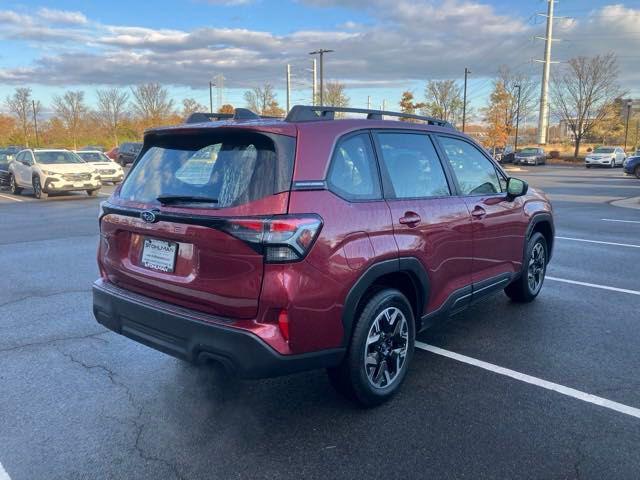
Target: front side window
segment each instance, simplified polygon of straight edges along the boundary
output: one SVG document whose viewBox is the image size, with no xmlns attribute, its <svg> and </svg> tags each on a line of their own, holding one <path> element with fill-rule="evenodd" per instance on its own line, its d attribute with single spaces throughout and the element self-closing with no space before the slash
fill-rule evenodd
<svg viewBox="0 0 640 480">
<path fill-rule="evenodd" d="M 379 179 L 370 138 L 366 132 L 346 138 L 339 143 L 334 152 L 328 177 L 329 188 L 341 197 L 352 200 L 370 200 L 380 198 L 381 194 Z"/>
<path fill-rule="evenodd" d="M 501 193 L 502 190 L 495 167 L 476 147 L 465 141 L 451 137 L 440 136 L 439 141 L 447 156 L 457 180 L 462 194 L 465 195 L 484 195 Z"/>
<path fill-rule="evenodd" d="M 270 136 L 254 132 L 245 131 L 241 132 L 221 132 L 193 135 L 178 135 L 171 137 L 163 137 L 151 142 L 151 147 L 147 149 L 125 180 L 120 193 L 121 198 L 142 203 L 157 203 L 159 197 L 196 197 L 210 199 L 213 208 L 222 208 L 243 205 L 289 189 L 292 175 L 295 138 L 276 135 Z"/>
<path fill-rule="evenodd" d="M 378 133 L 377 136 L 382 154 L 382 161 L 392 185 L 396 198 L 423 198 L 445 196 L 450 195 L 450 189 L 443 169 L 431 140 L 427 135 L 407 133 Z"/>
</svg>

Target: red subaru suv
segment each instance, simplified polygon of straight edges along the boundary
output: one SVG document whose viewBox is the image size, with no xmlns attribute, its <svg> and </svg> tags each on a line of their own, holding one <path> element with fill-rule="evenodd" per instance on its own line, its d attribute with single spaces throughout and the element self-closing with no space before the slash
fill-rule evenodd
<svg viewBox="0 0 640 480">
<path fill-rule="evenodd" d="M 440 319 L 444 319 L 497 290 L 503 290 L 515 302 L 530 302 L 540 293 L 555 238 L 551 204 L 544 195 L 529 188 L 524 181 L 509 177 L 478 144 L 443 121 L 426 117 L 348 108 L 295 106 L 284 120 L 262 119 L 247 110 L 237 109 L 234 119 L 153 129 L 145 133 L 143 149 L 122 185 L 101 205 L 98 261 L 101 278 L 93 285 L 93 309 L 96 320 L 113 331 L 190 362 L 211 358 L 241 377 L 265 377 L 327 367 L 331 383 L 365 406 L 380 404 L 399 390 L 411 361 L 416 333 Z M 339 118 L 337 114 L 365 114 L 366 118 Z M 407 121 L 390 121 L 382 115 Z"/>
</svg>

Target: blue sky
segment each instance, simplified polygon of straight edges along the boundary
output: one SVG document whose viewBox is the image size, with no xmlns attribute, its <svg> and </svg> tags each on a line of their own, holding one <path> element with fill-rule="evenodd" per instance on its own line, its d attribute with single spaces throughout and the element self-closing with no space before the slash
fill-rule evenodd
<svg viewBox="0 0 640 480">
<path fill-rule="evenodd" d="M 284 101 L 284 68 L 290 62 L 294 77 L 293 103 L 309 101 L 310 94 L 309 51 L 320 47 L 336 49 L 326 60 L 325 78 L 346 83 L 352 106 L 365 106 L 369 95 L 375 108 L 386 101 L 388 108 L 396 108 L 402 90 L 411 89 L 420 97 L 428 80 L 448 78 L 460 81 L 465 65 L 473 70 L 468 92 L 476 109 L 485 104 L 495 72 L 504 64 L 517 73 L 539 77 L 541 66 L 531 60 L 542 55 L 543 44 L 531 37 L 544 34 L 544 19 L 535 15 L 547 7 L 543 0 L 299 0 L 295 1 L 237 0 L 77 1 L 3 0 L 0 4 L 0 99 L 17 86 L 28 85 L 45 104 L 66 88 L 84 89 L 91 104 L 96 87 L 113 86 L 123 87 L 154 80 L 167 85 L 177 102 L 188 96 L 208 105 L 207 79 L 221 72 L 226 78 L 225 100 L 241 106 L 243 92 L 248 88 L 268 81 L 276 87 L 281 105 Z M 619 55 L 622 87 L 638 95 L 640 55 L 640 1 L 562 0 L 557 5 L 557 14 L 570 17 L 557 23 L 557 35 L 566 40 L 554 45 L 554 57 L 562 61 L 578 54 L 588 55 L 613 51 Z"/>
</svg>

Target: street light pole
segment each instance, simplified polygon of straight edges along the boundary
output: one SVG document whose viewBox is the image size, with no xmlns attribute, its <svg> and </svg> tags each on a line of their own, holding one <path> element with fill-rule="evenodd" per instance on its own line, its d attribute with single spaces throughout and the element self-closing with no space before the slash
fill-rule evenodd
<svg viewBox="0 0 640 480">
<path fill-rule="evenodd" d="M 209 85 L 210 101 L 210 113 L 213 113 L 213 107 L 212 92 L 212 88 L 214 85 L 215 84 L 211 81 L 209 81 Z"/>
<path fill-rule="evenodd" d="M 467 78 L 469 73 L 471 73 L 469 69 L 465 66 L 464 75 L 464 86 L 463 107 L 462 129 L 463 134 L 465 132 L 466 118 L 467 93 Z"/>
<path fill-rule="evenodd" d="M 625 134 L 624 147 L 625 153 L 627 148 L 628 133 L 628 129 L 629 125 L 630 115 L 632 104 L 632 100 L 627 100 L 627 114 L 626 119 Z"/>
<path fill-rule="evenodd" d="M 516 118 L 515 142 L 514 140 L 514 152 L 517 152 L 518 140 L 519 121 L 520 109 L 521 87 L 522 86 L 518 84 L 514 86 L 518 89 L 517 103 Z"/>
<path fill-rule="evenodd" d="M 319 55 L 320 65 L 320 106 L 324 106 L 323 99 L 324 90 L 323 85 L 323 76 L 324 78 L 323 69 L 323 57 L 325 53 L 329 53 L 334 52 L 334 50 L 326 49 L 321 49 L 308 53 L 311 55 Z"/>
</svg>

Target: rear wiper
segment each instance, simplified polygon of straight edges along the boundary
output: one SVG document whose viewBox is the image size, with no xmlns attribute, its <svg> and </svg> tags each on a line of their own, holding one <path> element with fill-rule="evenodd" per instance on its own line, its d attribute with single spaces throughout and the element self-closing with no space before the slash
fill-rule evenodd
<svg viewBox="0 0 640 480">
<path fill-rule="evenodd" d="M 218 199 L 206 197 L 197 196 L 179 195 L 167 195 L 163 196 L 158 196 L 157 199 L 161 204 L 190 203 L 218 203 Z"/>
</svg>

